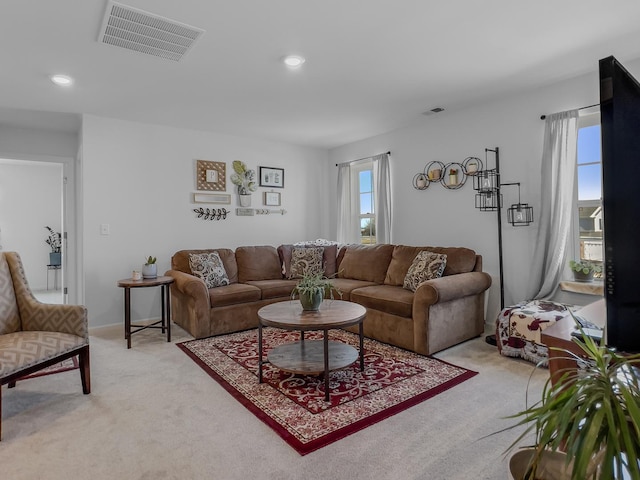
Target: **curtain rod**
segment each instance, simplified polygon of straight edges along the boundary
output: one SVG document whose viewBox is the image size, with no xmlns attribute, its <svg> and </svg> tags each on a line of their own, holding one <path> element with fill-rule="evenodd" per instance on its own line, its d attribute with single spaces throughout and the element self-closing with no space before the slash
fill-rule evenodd
<svg viewBox="0 0 640 480">
<path fill-rule="evenodd" d="M 582 110 L 601 105 L 598 103 L 595 104 L 578 108 L 578 110 Z M 541 115 L 540 118 L 541 120 L 545 120 L 546 116 L 547 115 Z"/>
<path fill-rule="evenodd" d="M 365 157 L 358 159 L 340 163 L 336 163 L 336 166 L 344 165 L 368 159 L 381 154 L 375 154 L 377 155 L 373 155 L 366 157 Z M 385 154 L 389 155 L 392 153 L 389 151 L 382 153 Z"/>
</svg>

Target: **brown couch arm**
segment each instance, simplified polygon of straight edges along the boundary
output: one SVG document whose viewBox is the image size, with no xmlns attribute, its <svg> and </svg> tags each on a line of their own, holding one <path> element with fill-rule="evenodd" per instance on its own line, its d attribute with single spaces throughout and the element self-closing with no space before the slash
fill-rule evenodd
<svg viewBox="0 0 640 480">
<path fill-rule="evenodd" d="M 199 331 L 198 325 L 208 325 L 210 314 L 210 299 L 208 290 L 203 280 L 197 277 L 178 270 L 169 270 L 164 274 L 172 277 L 176 281 L 171 285 L 172 307 L 172 320 L 179 325 L 186 329 L 195 336 L 195 332 Z"/>
<path fill-rule="evenodd" d="M 447 276 L 428 281 L 418 287 L 414 296 L 412 315 L 414 323 L 414 350 L 418 353 L 429 355 L 455 344 L 481 334 L 484 327 L 484 292 L 491 286 L 491 277 L 485 272 L 470 272 Z"/>
<path fill-rule="evenodd" d="M 467 296 L 476 295 L 483 292 L 489 288 L 491 284 L 491 276 L 484 272 L 470 272 L 459 274 L 451 275 L 427 281 L 419 286 L 415 292 L 414 301 L 414 309 L 427 307 L 436 303 L 440 303 Z"/>
</svg>

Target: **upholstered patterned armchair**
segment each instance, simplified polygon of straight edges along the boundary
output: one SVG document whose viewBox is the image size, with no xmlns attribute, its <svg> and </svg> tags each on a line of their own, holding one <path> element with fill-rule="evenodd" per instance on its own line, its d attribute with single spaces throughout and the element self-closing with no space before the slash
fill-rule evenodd
<svg viewBox="0 0 640 480">
<path fill-rule="evenodd" d="M 35 299 L 29 287 L 19 255 L 14 252 L 0 252 L 0 386 L 8 384 L 9 388 L 13 387 L 18 379 L 71 357 L 78 355 L 83 393 L 90 394 L 90 364 L 87 311 L 85 306 L 44 304 Z M 0 391 L 0 441 L 2 432 L 1 427 L 1 410 L 2 404 Z"/>
</svg>

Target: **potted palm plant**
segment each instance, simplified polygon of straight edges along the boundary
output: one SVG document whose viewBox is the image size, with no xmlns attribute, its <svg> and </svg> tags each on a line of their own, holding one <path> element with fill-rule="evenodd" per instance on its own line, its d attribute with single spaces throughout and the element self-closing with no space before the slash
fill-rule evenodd
<svg viewBox="0 0 640 480">
<path fill-rule="evenodd" d="M 45 226 L 49 233 L 47 239 L 46 237 L 45 243 L 49 246 L 51 250 L 49 254 L 50 259 L 48 264 L 52 266 L 57 266 L 61 265 L 61 249 L 62 245 L 60 232 L 55 232 L 50 226 Z"/>
<path fill-rule="evenodd" d="M 299 281 L 292 291 L 291 296 L 291 300 L 295 299 L 296 294 L 299 298 L 304 311 L 318 311 L 321 303 L 327 295 L 332 301 L 334 298 L 334 290 L 342 297 L 341 290 L 334 286 L 330 279 L 321 272 L 317 273 L 304 273 Z"/>
<path fill-rule="evenodd" d="M 510 451 L 529 433 L 535 432 L 535 445 L 529 449 L 517 452 L 511 458 L 510 465 L 512 478 L 520 480 L 538 479 L 605 480 L 621 478 L 640 480 L 640 354 L 623 355 L 586 336 L 573 339 L 584 353 L 580 357 L 565 349 L 561 352 L 578 363 L 579 369 L 565 372 L 555 383 L 549 377 L 543 389 L 542 399 L 530 407 L 512 416 L 521 420 L 514 426 L 526 426 L 524 432 L 511 444 Z M 549 473 L 554 461 L 557 465 L 555 474 Z"/>
</svg>

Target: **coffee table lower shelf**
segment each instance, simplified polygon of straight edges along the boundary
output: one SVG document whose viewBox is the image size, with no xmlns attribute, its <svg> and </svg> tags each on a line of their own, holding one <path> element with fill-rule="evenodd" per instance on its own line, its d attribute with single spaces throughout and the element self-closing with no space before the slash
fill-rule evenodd
<svg viewBox="0 0 640 480">
<path fill-rule="evenodd" d="M 324 340 L 304 340 L 282 345 L 269 352 L 267 359 L 274 366 L 282 370 L 297 374 L 312 375 L 317 375 L 325 373 Z M 359 352 L 353 347 L 342 342 L 328 341 L 328 371 L 334 371 L 347 367 L 358 360 Z"/>
</svg>

